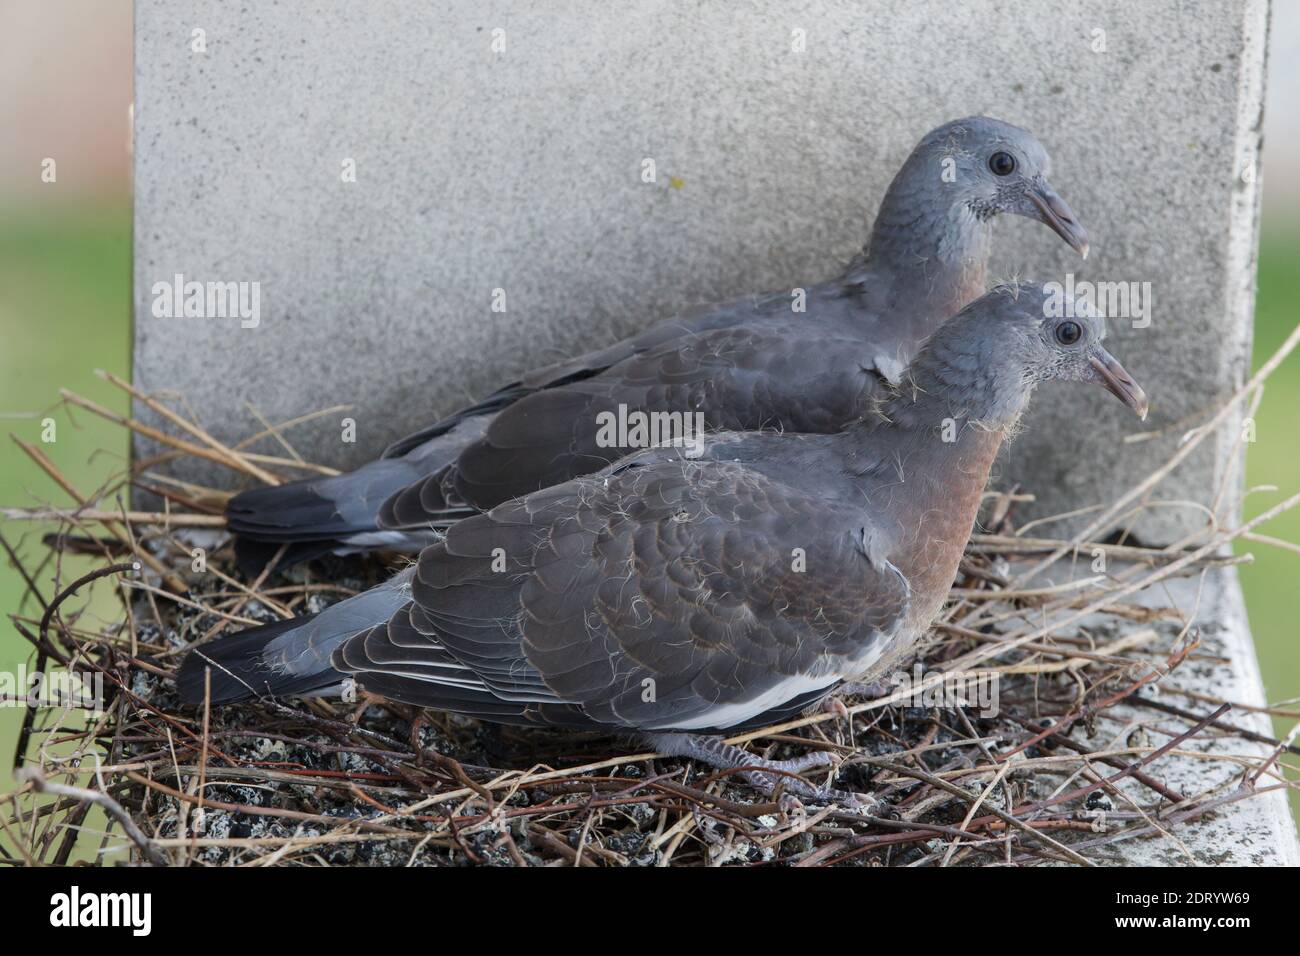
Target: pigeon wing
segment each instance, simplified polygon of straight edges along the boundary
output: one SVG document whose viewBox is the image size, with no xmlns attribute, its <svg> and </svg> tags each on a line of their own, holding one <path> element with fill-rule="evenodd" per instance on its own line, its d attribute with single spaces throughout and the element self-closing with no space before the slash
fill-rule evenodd
<svg viewBox="0 0 1300 956">
<path fill-rule="evenodd" d="M 751 430 L 774 428 L 807 433 L 833 433 L 862 411 L 868 396 L 882 393 L 884 384 L 855 332 L 830 325 L 804 329 L 764 324 L 698 333 L 632 357 L 597 376 L 529 394 L 499 413 L 479 440 L 468 444 L 453 463 L 394 494 L 380 511 L 380 526 L 389 529 L 424 528 L 472 507 L 485 510 L 504 501 L 593 472 L 623 457 L 631 449 L 607 440 L 608 424 L 625 421 L 630 414 L 667 413 L 689 428 Z"/>
<path fill-rule="evenodd" d="M 371 686 L 368 670 L 415 681 L 421 696 L 404 700 L 498 718 L 504 710 L 526 718 L 571 723 L 579 713 L 596 725 L 652 730 L 729 728 L 827 690 L 863 661 L 881 653 L 907 613 L 909 585 L 888 560 L 887 545 L 861 509 L 817 498 L 735 463 L 646 459 L 528 496 L 453 525 L 444 541 L 423 552 L 412 585 L 413 606 L 386 628 L 387 638 L 362 634 L 336 653 L 336 665 Z M 464 703 L 472 691 L 479 704 Z"/>
</svg>

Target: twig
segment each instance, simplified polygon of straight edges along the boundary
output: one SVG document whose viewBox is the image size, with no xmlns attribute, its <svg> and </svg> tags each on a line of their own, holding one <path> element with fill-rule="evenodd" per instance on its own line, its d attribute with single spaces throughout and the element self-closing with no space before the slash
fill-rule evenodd
<svg viewBox="0 0 1300 956">
<path fill-rule="evenodd" d="M 168 862 L 166 857 L 154 842 L 139 829 L 129 815 L 117 801 L 101 792 L 48 781 L 40 771 L 32 766 L 16 770 L 16 777 L 30 784 L 36 792 L 47 793 L 93 804 L 100 807 L 121 825 L 128 838 L 141 849 L 149 863 L 155 866 L 166 866 Z"/>
<path fill-rule="evenodd" d="M 0 507 L 0 516 L 8 520 L 29 521 L 67 520 L 79 518 L 91 521 L 105 522 L 124 520 L 136 524 L 184 527 L 224 527 L 226 523 L 225 517 L 214 515 L 188 514 L 169 512 L 151 512 L 133 511 L 115 512 L 88 508 L 72 509 Z"/>
<path fill-rule="evenodd" d="M 245 455 L 226 446 L 197 425 L 188 421 L 158 401 L 142 392 L 112 373 L 105 370 L 97 370 L 98 375 L 130 394 L 149 408 L 175 425 L 190 433 L 222 457 L 228 466 L 246 473 L 270 485 L 277 485 L 281 483 L 280 479 L 250 462 Z"/>
</svg>

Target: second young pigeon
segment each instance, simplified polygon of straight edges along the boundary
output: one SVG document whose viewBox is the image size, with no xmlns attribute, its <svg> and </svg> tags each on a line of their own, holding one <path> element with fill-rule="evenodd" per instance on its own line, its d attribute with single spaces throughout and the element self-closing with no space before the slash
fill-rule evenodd
<svg viewBox="0 0 1300 956">
<path fill-rule="evenodd" d="M 985 291 L 990 221 L 1003 212 L 1041 220 L 1083 255 L 1088 250 L 1085 231 L 1047 181 L 1046 150 L 1024 129 L 983 116 L 947 123 L 924 136 L 893 179 L 875 220 L 868 246 L 837 279 L 805 287 L 800 312 L 790 291 L 747 298 L 666 321 L 615 345 L 536 370 L 488 397 L 389 447 L 383 457 L 347 474 L 251 490 L 232 498 L 226 512 L 246 566 L 255 565 L 287 543 L 283 564 L 325 553 L 385 548 L 413 551 L 436 539 L 432 529 L 526 493 L 597 470 L 648 443 L 633 429 L 611 441 L 605 424 L 645 416 L 676 416 L 678 431 L 774 429 L 807 433 L 833 433 L 858 414 L 862 399 L 881 394 L 939 324 Z"/>
</svg>

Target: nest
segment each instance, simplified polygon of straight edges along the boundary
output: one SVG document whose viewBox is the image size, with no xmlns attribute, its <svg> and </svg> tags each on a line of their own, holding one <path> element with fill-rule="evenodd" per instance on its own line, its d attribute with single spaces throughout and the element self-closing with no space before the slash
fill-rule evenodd
<svg viewBox="0 0 1300 956">
<path fill-rule="evenodd" d="M 8 518 L 56 522 L 39 565 L 29 567 L 4 535 L 0 543 L 27 584 L 27 595 L 10 620 L 32 646 L 32 672 L 68 671 L 102 688 L 102 712 L 29 707 L 17 745 L 18 785 L 0 799 L 0 859 L 11 864 L 279 865 L 573 866 L 1077 864 L 1107 862 L 1132 841 L 1160 841 L 1176 859 L 1192 857 L 1178 835 L 1235 803 L 1289 786 L 1283 772 L 1296 746 L 1243 726 L 1229 701 L 1177 688 L 1179 669 L 1223 665 L 1211 634 L 1193 624 L 1194 612 L 1152 599 L 1153 586 L 1250 559 L 1230 556 L 1228 544 L 1299 501 L 1298 495 L 1234 530 L 1215 526 L 1176 546 L 1149 549 L 1113 531 L 1142 507 L 1160 480 L 1245 403 L 1258 402 L 1264 377 L 1296 343 L 1299 329 L 1269 365 L 1187 434 L 1168 463 L 1120 499 L 1092 512 L 1088 526 L 1068 540 L 1038 537 L 1015 517 L 1026 492 L 990 494 L 945 611 L 896 682 L 857 691 L 798 719 L 730 739 L 773 759 L 827 750 L 839 764 L 808 779 L 876 797 L 868 809 L 801 801 L 755 790 L 733 774 L 636 751 L 618 737 L 507 728 L 376 699 L 263 701 L 196 712 L 179 704 L 171 678 L 188 648 L 228 631 L 322 608 L 383 579 L 400 566 L 401 558 L 336 559 L 240 581 L 220 514 L 226 493 L 169 478 L 161 468 L 176 457 L 199 456 L 256 481 L 331 471 L 302 461 L 287 438 L 299 418 L 226 446 L 166 404 L 106 375 L 168 423 L 156 429 L 65 392 L 65 401 L 147 436 L 171 450 L 85 495 L 34 446 L 18 443 L 76 506 L 5 509 Z M 111 628 L 86 626 L 88 593 L 113 591 L 122 613 Z M 1195 791 L 1180 789 L 1164 771 L 1175 760 L 1213 764 Z M 162 502 L 156 512 L 127 511 L 122 499 L 129 488 L 145 489 Z M 72 553 L 96 555 L 95 570 L 72 580 L 64 561 Z M 971 699 L 994 681 L 996 708 Z M 274 439 L 285 454 L 255 453 Z"/>
</svg>

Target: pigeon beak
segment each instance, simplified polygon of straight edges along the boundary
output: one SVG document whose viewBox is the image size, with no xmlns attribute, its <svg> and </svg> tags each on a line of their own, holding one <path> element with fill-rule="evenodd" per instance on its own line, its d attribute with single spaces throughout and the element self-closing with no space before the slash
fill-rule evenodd
<svg viewBox="0 0 1300 956">
<path fill-rule="evenodd" d="M 1070 207 L 1052 188 L 1046 181 L 1040 179 L 1035 183 L 1031 183 L 1027 191 L 1027 197 L 1037 210 L 1041 221 L 1055 232 L 1086 260 L 1089 248 L 1087 232 L 1078 221 Z"/>
<path fill-rule="evenodd" d="M 1148 412 L 1148 399 L 1144 390 L 1136 383 L 1119 362 L 1102 347 L 1096 346 L 1088 359 L 1102 385 L 1136 413 L 1140 419 L 1145 420 Z"/>
</svg>

